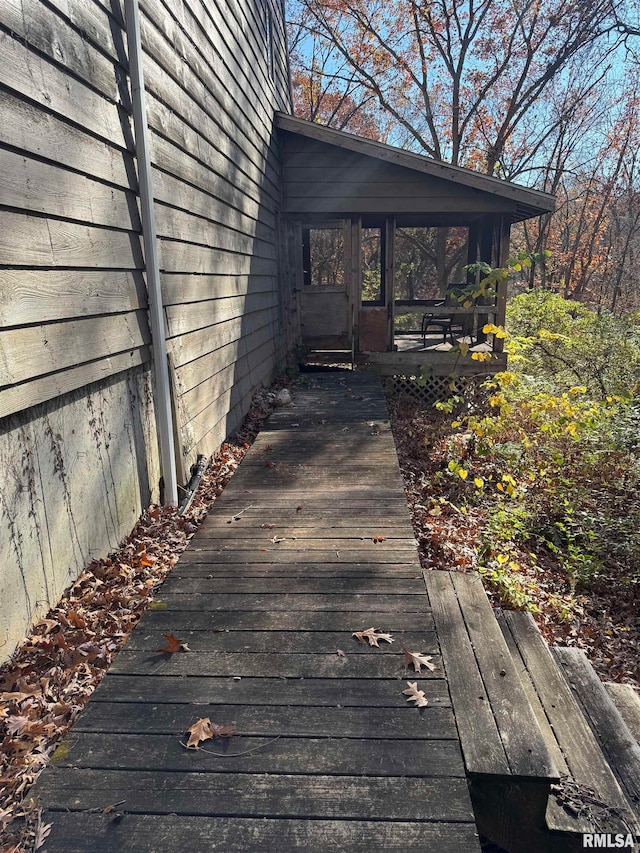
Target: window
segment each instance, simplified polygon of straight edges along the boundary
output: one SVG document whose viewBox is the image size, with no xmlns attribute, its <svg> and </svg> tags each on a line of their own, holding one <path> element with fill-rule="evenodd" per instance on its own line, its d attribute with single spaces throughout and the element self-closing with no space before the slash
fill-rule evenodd
<svg viewBox="0 0 640 853">
<path fill-rule="evenodd" d="M 434 299 L 445 295 L 449 283 L 464 282 L 466 278 L 463 268 L 467 263 L 468 228 L 457 226 L 453 227 L 424 227 L 398 228 L 396 232 L 395 276 L 395 300 L 415 300 Z"/>
<path fill-rule="evenodd" d="M 304 283 L 305 287 L 330 288 L 345 288 L 344 263 L 344 234 L 341 222 L 334 225 L 323 227 L 311 227 L 303 228 L 302 236 L 303 240 L 303 259 Z"/>
<path fill-rule="evenodd" d="M 385 254 L 385 248 L 381 227 L 362 227 L 362 303 L 366 305 L 385 305 L 385 284 L 384 280 Z"/>
</svg>

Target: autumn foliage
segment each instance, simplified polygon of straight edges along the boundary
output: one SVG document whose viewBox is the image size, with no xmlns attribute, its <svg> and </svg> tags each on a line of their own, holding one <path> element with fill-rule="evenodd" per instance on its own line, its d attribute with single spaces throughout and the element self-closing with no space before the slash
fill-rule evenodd
<svg viewBox="0 0 640 853">
<path fill-rule="evenodd" d="M 474 407 L 460 395 L 453 394 L 430 412 L 403 400 L 395 401 L 393 423 L 424 567 L 479 572 L 497 604 L 531 611 L 550 640 L 584 648 L 603 677 L 640 684 L 638 663 L 640 582 L 640 467 L 638 462 L 640 413 L 635 393 L 640 385 L 640 364 L 634 354 L 620 351 L 613 318 L 604 318 L 552 295 L 531 292 L 514 305 L 511 328 L 515 334 L 507 340 L 513 355 L 509 372 L 499 374 L 485 386 L 485 403 Z M 544 322 L 555 319 L 550 329 Z"/>
<path fill-rule="evenodd" d="M 620 19 L 622 12 L 631 13 L 631 6 L 608 0 L 540 0 L 515 4 L 502 0 L 460 0 L 419 3 L 409 0 L 291 0 L 288 9 L 294 108 L 299 116 L 553 193 L 559 199 L 556 212 L 514 229 L 515 248 L 539 254 L 549 249 L 554 259 L 543 267 L 535 264 L 522 279 L 522 287 L 544 286 L 589 304 L 619 312 L 639 309 L 636 264 L 640 249 L 639 122 L 637 38 L 640 28 Z"/>
</svg>

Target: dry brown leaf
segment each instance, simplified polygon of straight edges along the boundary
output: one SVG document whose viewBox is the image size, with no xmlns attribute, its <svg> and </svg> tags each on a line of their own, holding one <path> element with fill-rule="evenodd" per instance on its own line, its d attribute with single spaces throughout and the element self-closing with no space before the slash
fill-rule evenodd
<svg viewBox="0 0 640 853">
<path fill-rule="evenodd" d="M 14 691 L 16 692 L 8 692 L 0 693 L 0 701 L 7 702 L 20 702 L 28 698 L 33 695 L 33 692 Z"/>
<path fill-rule="evenodd" d="M 214 737 L 211 727 L 210 718 L 199 718 L 192 726 L 187 729 L 190 735 L 186 745 L 188 749 L 199 749 L 198 743 Z"/>
<path fill-rule="evenodd" d="M 54 629 L 59 627 L 59 621 L 57 620 L 43 618 L 33 627 L 37 628 L 43 626 L 45 627 L 45 634 L 49 633 Z"/>
<path fill-rule="evenodd" d="M 210 729 L 212 733 L 213 737 L 229 738 L 234 736 L 236 732 L 236 727 L 233 725 L 221 725 L 214 723 L 210 723 Z"/>
<path fill-rule="evenodd" d="M 27 716 L 13 715 L 7 718 L 5 726 L 7 732 L 12 735 L 20 735 L 29 725 L 30 721 Z"/>
<path fill-rule="evenodd" d="M 236 727 L 233 725 L 221 725 L 211 722 L 209 718 L 199 718 L 187 731 L 191 734 L 186 745 L 188 749 L 199 749 L 199 743 L 208 739 L 217 737 L 226 738 L 233 737 L 236 732 Z"/>
<path fill-rule="evenodd" d="M 35 834 L 33 845 L 33 850 L 37 850 L 42 847 L 50 833 L 53 823 L 44 824 L 39 821 Z"/>
<path fill-rule="evenodd" d="M 359 642 L 364 643 L 367 639 L 370 646 L 379 647 L 378 643 L 379 639 L 389 643 L 395 642 L 394 641 L 390 634 L 377 632 L 374 627 L 358 632 L 353 632 L 352 636 L 356 638 Z"/>
<path fill-rule="evenodd" d="M 419 653 L 404 650 L 404 664 L 405 668 L 412 666 L 414 667 L 414 671 L 420 673 L 421 671 L 421 666 L 427 667 L 430 671 L 434 671 L 436 667 L 431 662 L 431 656 L 429 656 Z"/>
<path fill-rule="evenodd" d="M 372 540 L 374 543 L 379 543 L 385 541 L 386 541 L 386 537 L 378 536 L 374 536 L 373 535 Z"/>
<path fill-rule="evenodd" d="M 407 682 L 407 689 L 402 691 L 403 695 L 408 695 L 407 702 L 414 702 L 416 707 L 426 707 L 428 704 L 428 700 L 426 699 L 424 691 L 417 689 L 417 682 Z"/>
<path fill-rule="evenodd" d="M 83 629 L 87 628 L 87 623 L 86 619 L 79 614 L 77 610 L 70 610 L 66 615 L 67 620 L 75 627 L 79 629 Z"/>
<path fill-rule="evenodd" d="M 162 648 L 155 650 L 160 653 L 165 653 L 172 654 L 177 652 L 181 650 L 181 646 L 183 645 L 183 641 L 178 639 L 172 634 L 162 634 L 163 638 L 167 641 L 166 645 Z"/>
</svg>

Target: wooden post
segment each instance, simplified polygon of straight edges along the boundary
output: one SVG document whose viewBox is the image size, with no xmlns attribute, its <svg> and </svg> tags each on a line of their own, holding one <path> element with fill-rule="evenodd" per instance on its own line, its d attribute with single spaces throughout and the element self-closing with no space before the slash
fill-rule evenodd
<svg viewBox="0 0 640 853">
<path fill-rule="evenodd" d="M 467 264 L 473 264 L 477 262 L 478 258 L 479 227 L 479 223 L 473 222 L 469 227 L 467 258 Z M 468 283 L 475 281 L 475 276 L 469 273 L 467 276 Z"/>
<path fill-rule="evenodd" d="M 498 266 L 502 267 L 506 265 L 509 254 L 510 232 L 511 224 L 507 214 L 503 214 L 498 225 L 497 255 L 498 259 Z M 500 326 L 504 326 L 506 319 L 507 285 L 506 281 L 499 283 L 497 288 L 496 307 L 496 325 Z M 496 339 L 494 342 L 494 352 L 503 352 L 504 348 L 504 343 L 503 339 Z"/>
<path fill-rule="evenodd" d="M 362 275 L 361 222 L 361 216 L 353 216 L 351 220 L 350 236 L 349 293 L 349 314 L 352 318 L 351 339 L 353 353 L 359 352 L 359 335 L 362 285 Z"/>
<path fill-rule="evenodd" d="M 395 243 L 396 221 L 394 216 L 388 216 L 385 221 L 385 233 L 384 237 L 385 255 L 384 283 L 385 285 L 385 297 L 388 315 L 388 330 L 387 347 L 389 351 L 393 351 L 394 347 L 394 310 L 395 288 Z"/>
</svg>

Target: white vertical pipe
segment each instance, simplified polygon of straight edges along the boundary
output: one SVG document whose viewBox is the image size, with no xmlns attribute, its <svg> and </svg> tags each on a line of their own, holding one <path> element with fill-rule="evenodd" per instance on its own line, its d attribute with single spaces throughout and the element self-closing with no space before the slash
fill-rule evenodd
<svg viewBox="0 0 640 853">
<path fill-rule="evenodd" d="M 162 473 L 164 480 L 165 504 L 178 505 L 177 481 L 166 339 L 158 256 L 151 172 L 149 139 L 143 71 L 138 0 L 125 0 L 125 13 L 137 159 L 140 190 L 140 200 L 150 319 L 152 337 L 156 392 L 155 407 Z"/>
</svg>

